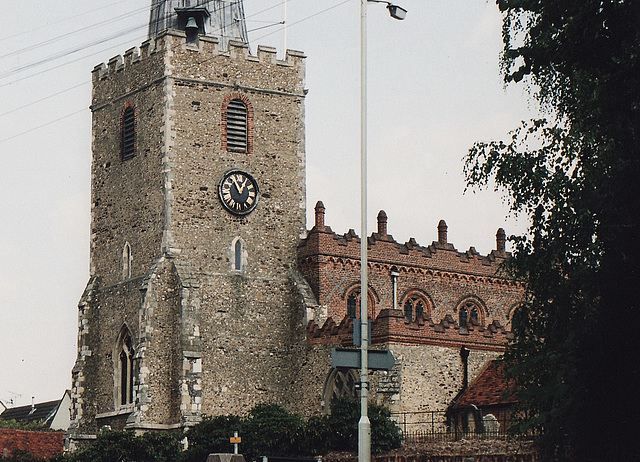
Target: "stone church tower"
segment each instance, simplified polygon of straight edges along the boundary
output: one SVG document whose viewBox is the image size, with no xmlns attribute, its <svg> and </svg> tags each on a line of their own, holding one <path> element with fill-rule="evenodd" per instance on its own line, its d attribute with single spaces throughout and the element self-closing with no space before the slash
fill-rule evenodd
<svg viewBox="0 0 640 462">
<path fill-rule="evenodd" d="M 305 230 L 304 55 L 288 50 L 285 60 L 277 60 L 273 48 L 259 47 L 255 56 L 249 55 L 241 1 L 153 1 L 149 41 L 93 69 L 92 117 L 91 276 L 79 303 L 78 357 L 73 370 L 71 447 L 91 438 L 105 425 L 115 429 L 180 429 L 197 422 L 202 414 L 242 413 L 261 401 L 285 403 L 293 398 L 290 393 L 306 335 L 296 288 L 297 245 Z M 215 24 L 229 25 L 221 38 Z"/>
</svg>

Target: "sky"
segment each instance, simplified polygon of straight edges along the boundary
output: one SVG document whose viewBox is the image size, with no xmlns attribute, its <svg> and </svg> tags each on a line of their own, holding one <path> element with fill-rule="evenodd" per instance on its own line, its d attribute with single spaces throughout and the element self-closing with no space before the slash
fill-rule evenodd
<svg viewBox="0 0 640 462">
<path fill-rule="evenodd" d="M 89 277 L 90 175 L 91 150 L 90 81 L 93 67 L 145 41 L 151 0 L 31 0 L 27 2 L 0 0 L 0 273 L 0 402 L 13 406 L 58 399 L 71 384 L 71 371 L 76 357 L 77 304 Z M 464 193 L 463 158 L 474 142 L 502 139 L 523 120 L 535 116 L 537 110 L 522 87 L 504 87 L 500 73 L 501 15 L 491 0 L 398 0 L 409 11 L 405 21 L 391 20 L 383 4 L 368 5 L 368 232 L 374 231 L 378 210 L 388 213 L 388 231 L 401 244 L 412 237 L 425 246 L 436 240 L 439 219 L 447 221 L 449 242 L 462 252 L 473 246 L 483 255 L 495 248 L 495 231 L 501 226 L 510 234 L 526 233 L 526 220 L 511 216 L 500 192 L 489 190 Z M 353 227 L 360 236 L 360 0 L 243 0 L 251 50 L 263 45 L 299 50 L 307 54 L 306 103 L 307 229 L 313 225 L 313 207 L 320 199 L 326 207 L 326 224 L 341 235 Z M 281 23 L 286 18 L 286 35 Z"/>
</svg>

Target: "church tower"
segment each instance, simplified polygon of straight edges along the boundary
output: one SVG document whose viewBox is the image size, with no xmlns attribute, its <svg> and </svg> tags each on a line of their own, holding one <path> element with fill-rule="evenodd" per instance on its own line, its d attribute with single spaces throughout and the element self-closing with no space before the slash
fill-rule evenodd
<svg viewBox="0 0 640 462">
<path fill-rule="evenodd" d="M 302 311 L 295 287 L 297 245 L 305 227 L 304 55 L 288 50 L 284 60 L 278 60 L 274 48 L 258 47 L 255 57 L 248 51 L 242 1 L 153 1 L 147 42 L 93 69 L 92 115 L 91 222 L 90 279 L 79 303 L 78 356 L 73 370 L 71 447 L 94 437 L 101 427 L 168 430 L 184 428 L 198 421 L 201 416 L 245 412 L 259 402 L 278 402 L 286 405 L 305 336 Z"/>
</svg>

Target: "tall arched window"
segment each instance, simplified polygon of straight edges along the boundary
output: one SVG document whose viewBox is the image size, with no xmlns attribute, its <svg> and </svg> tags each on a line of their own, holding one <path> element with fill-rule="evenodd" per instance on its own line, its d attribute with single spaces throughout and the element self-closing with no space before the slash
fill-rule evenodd
<svg viewBox="0 0 640 462">
<path fill-rule="evenodd" d="M 242 244 L 240 240 L 238 239 L 235 244 L 234 249 L 234 269 L 238 271 L 242 270 Z"/>
<path fill-rule="evenodd" d="M 122 276 L 123 280 L 130 278 L 132 273 L 132 252 L 130 244 L 126 241 L 123 249 L 122 260 Z"/>
<path fill-rule="evenodd" d="M 121 334 L 117 349 L 116 372 L 116 404 L 122 406 L 134 403 L 134 352 L 132 340 L 129 330 L 125 328 Z"/>
<path fill-rule="evenodd" d="M 232 152 L 251 153 L 253 142 L 253 109 L 251 104 L 245 96 L 239 93 L 235 93 L 228 96 L 223 103 L 222 110 L 222 146 L 224 150 Z"/>
<path fill-rule="evenodd" d="M 128 103 L 123 111 L 121 119 L 121 158 L 123 161 L 134 157 L 136 146 L 136 117 L 134 103 Z"/>
</svg>

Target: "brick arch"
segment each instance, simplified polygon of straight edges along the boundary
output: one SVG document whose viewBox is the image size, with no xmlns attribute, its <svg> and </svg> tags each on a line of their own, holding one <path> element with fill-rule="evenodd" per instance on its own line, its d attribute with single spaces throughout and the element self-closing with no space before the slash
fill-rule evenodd
<svg viewBox="0 0 640 462">
<path fill-rule="evenodd" d="M 512 324 L 513 316 L 516 310 L 520 305 L 521 307 L 521 303 L 516 303 L 509 308 L 506 315 L 506 327 L 508 331 L 512 331 Z"/>
<path fill-rule="evenodd" d="M 380 299 L 375 289 L 369 286 L 367 291 L 368 295 L 368 315 L 369 319 L 376 319 L 378 308 L 380 303 Z M 342 294 L 342 298 L 345 316 L 347 313 L 347 304 L 350 296 L 355 293 L 361 293 L 360 281 L 348 285 Z M 359 307 L 360 307 L 359 301 L 357 301 L 356 312 L 356 317 L 359 317 L 360 313 Z"/>
<path fill-rule="evenodd" d="M 221 113 L 221 147 L 224 151 L 228 151 L 227 140 L 227 112 L 229 103 L 234 100 L 240 100 L 245 104 L 247 111 L 247 147 L 245 153 L 252 154 L 254 149 L 254 140 L 255 130 L 253 105 L 249 99 L 245 94 L 238 92 L 233 92 L 226 96 L 222 102 Z"/>
<path fill-rule="evenodd" d="M 400 298 L 400 304 L 398 308 L 405 313 L 405 318 L 407 322 L 415 322 L 420 323 L 427 319 L 431 319 L 434 308 L 434 303 L 430 296 L 426 291 L 416 288 L 406 290 Z M 423 303 L 423 313 L 421 314 L 416 310 L 418 301 Z M 411 316 L 408 316 L 407 309 L 407 303 L 411 303 Z"/>
<path fill-rule="evenodd" d="M 488 310 L 483 300 L 479 297 L 475 295 L 469 295 L 464 297 L 455 305 L 454 314 L 454 319 L 461 324 L 461 310 L 466 309 L 467 311 L 467 321 L 471 322 L 473 318 L 472 314 L 474 309 L 477 310 L 477 320 L 479 325 L 485 325 L 488 320 Z"/>
</svg>

